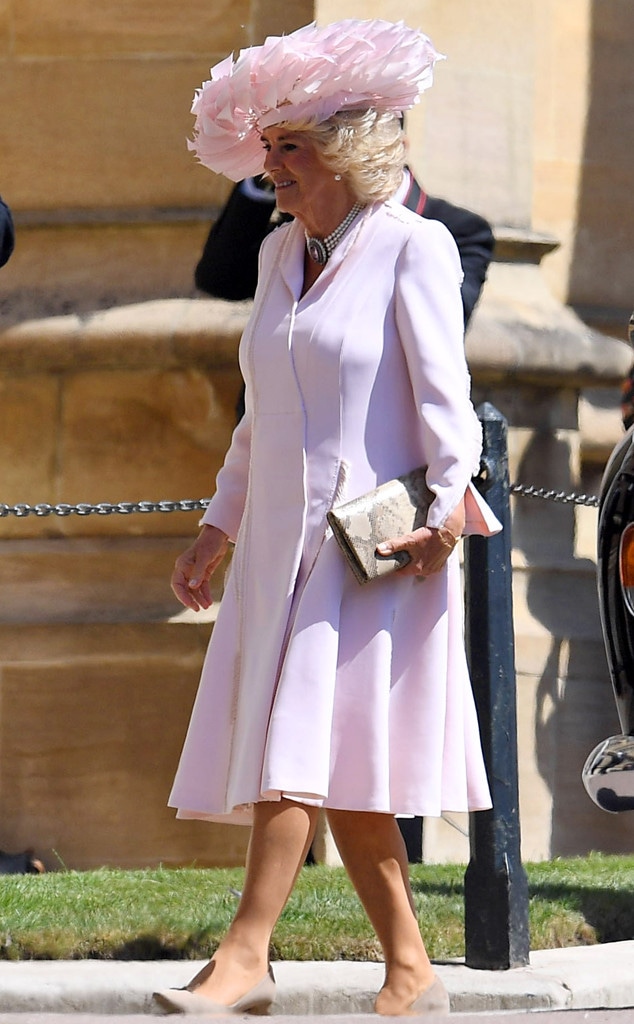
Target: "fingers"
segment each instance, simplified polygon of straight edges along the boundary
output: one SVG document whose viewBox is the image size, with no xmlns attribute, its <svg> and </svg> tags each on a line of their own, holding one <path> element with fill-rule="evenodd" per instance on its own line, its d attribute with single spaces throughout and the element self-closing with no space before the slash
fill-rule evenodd
<svg viewBox="0 0 634 1024">
<path fill-rule="evenodd" d="M 459 540 L 447 528 L 436 529 L 424 527 L 410 534 L 391 539 L 377 546 L 377 552 L 385 557 L 404 550 L 410 557 L 410 562 L 398 571 L 406 575 L 415 575 L 424 577 L 435 574 L 441 571 Z"/>
<path fill-rule="evenodd" d="M 194 611 L 207 610 L 213 603 L 211 593 L 210 580 L 213 573 L 222 560 L 227 549 L 228 540 L 225 534 L 213 527 L 205 527 L 193 545 L 182 554 L 176 561 L 171 580 L 171 587 L 178 600 L 186 607 Z"/>
<path fill-rule="evenodd" d="M 408 553 L 412 558 L 412 552 L 416 545 L 416 540 L 413 534 L 410 534 L 390 539 L 377 545 L 376 552 L 382 556 L 389 556 L 401 551 Z"/>
<path fill-rule="evenodd" d="M 197 590 L 190 587 L 188 583 L 174 578 L 171 585 L 175 595 L 182 605 L 196 612 L 208 609 L 213 603 L 208 591 Z"/>
<path fill-rule="evenodd" d="M 194 565 L 189 564 L 182 555 L 175 566 L 171 581 L 171 587 L 178 600 L 186 607 L 194 611 L 210 608 L 212 602 L 208 578 L 198 579 L 199 573 L 194 572 Z"/>
<path fill-rule="evenodd" d="M 196 610 L 209 607 L 211 603 L 209 580 L 215 564 L 199 559 L 195 550 L 190 549 L 177 559 L 172 578 L 172 588 L 179 600 L 187 606 Z"/>
</svg>

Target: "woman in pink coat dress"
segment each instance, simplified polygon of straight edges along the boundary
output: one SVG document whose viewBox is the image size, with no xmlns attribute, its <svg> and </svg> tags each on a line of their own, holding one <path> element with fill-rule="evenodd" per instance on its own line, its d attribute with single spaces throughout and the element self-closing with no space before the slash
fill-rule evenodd
<svg viewBox="0 0 634 1024">
<path fill-rule="evenodd" d="M 399 23 L 343 21 L 319 30 L 313 25 L 221 62 L 196 97 L 196 152 L 204 164 L 237 180 L 264 171 L 273 181 L 279 209 L 295 217 L 264 240 L 253 312 L 239 351 L 246 385 L 246 415 L 237 427 L 198 538 L 177 561 L 171 585 L 182 604 L 197 611 L 211 605 L 209 580 L 231 544 L 236 545 L 170 802 L 181 816 L 252 825 L 244 889 L 236 917 L 210 963 L 186 988 L 155 994 L 164 1008 L 176 1012 L 265 1012 L 275 993 L 268 955 L 270 936 L 309 849 L 319 811 L 324 808 L 339 851 L 383 948 L 387 973 L 375 1009 L 387 1015 L 449 1011 L 447 995 L 429 962 L 414 913 L 405 852 L 395 814 L 430 815 L 487 808 L 490 801 L 464 650 L 457 540 L 465 530 L 487 534 L 499 525 L 469 483 L 480 462 L 481 429 L 469 398 L 469 377 L 464 357 L 460 262 L 452 237 L 442 224 L 418 217 L 391 200 L 402 179 L 405 151 L 399 116 L 429 83 L 437 54 L 427 37 Z M 423 464 L 434 496 L 424 527 L 389 541 L 382 553 L 405 551 L 410 563 L 393 575 L 359 586 L 325 521 L 329 508 Z"/>
</svg>

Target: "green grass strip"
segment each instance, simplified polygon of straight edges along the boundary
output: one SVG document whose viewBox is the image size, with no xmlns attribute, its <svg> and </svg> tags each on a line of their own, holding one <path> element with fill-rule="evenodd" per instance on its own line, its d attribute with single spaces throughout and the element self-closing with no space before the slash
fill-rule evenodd
<svg viewBox="0 0 634 1024">
<path fill-rule="evenodd" d="M 210 957 L 234 914 L 243 877 L 242 869 L 158 869 L 133 871 L 106 869 L 85 872 L 61 871 L 39 876 L 0 876 L 0 959 L 194 959 Z M 609 942 L 634 938 L 634 857 L 591 855 L 587 857 L 527 864 L 531 949 Z M 304 960 L 381 960 L 378 944 L 343 869 L 306 866 L 273 935 L 271 959 Z M 421 929 L 431 957 L 436 960 L 464 956 L 464 865 L 411 865 L 411 875 Z"/>
</svg>

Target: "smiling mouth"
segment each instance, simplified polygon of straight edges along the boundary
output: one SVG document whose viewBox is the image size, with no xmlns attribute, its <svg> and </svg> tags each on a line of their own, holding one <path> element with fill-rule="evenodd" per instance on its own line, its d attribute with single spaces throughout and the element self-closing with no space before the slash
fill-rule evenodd
<svg viewBox="0 0 634 1024">
<path fill-rule="evenodd" d="M 296 183 L 292 180 L 284 180 L 286 181 L 274 182 L 274 186 L 276 190 L 284 189 Z"/>
</svg>

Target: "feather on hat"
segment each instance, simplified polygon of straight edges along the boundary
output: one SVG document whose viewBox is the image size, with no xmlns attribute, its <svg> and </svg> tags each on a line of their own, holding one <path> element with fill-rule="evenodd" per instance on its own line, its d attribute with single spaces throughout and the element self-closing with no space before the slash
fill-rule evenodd
<svg viewBox="0 0 634 1024">
<path fill-rule="evenodd" d="M 297 123 L 307 119 L 322 122 L 339 110 L 370 107 L 399 114 L 417 104 L 421 93 L 432 84 L 434 62 L 442 58 L 426 35 L 399 22 L 347 19 L 319 28 L 313 23 L 285 36 L 269 36 L 262 45 L 241 50 L 236 60 L 230 55 L 211 69 L 211 77 L 196 92 L 191 111 L 195 116 L 194 139 L 187 144 L 204 166 L 235 181 L 262 173 L 264 154 L 259 134 L 267 127 L 284 122 Z"/>
</svg>

